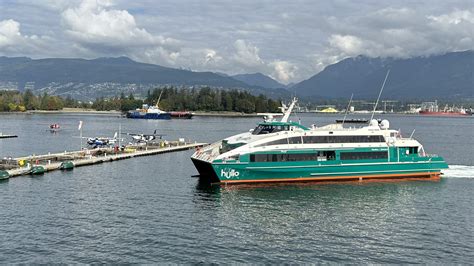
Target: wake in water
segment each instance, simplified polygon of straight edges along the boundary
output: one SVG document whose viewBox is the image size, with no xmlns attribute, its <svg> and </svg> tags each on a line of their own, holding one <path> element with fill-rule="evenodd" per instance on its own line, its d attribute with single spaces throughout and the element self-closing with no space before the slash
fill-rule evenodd
<svg viewBox="0 0 474 266">
<path fill-rule="evenodd" d="M 444 173 L 443 177 L 448 178 L 474 178 L 474 166 L 460 165 L 449 165 L 449 169 L 442 170 L 443 174 Z"/>
</svg>

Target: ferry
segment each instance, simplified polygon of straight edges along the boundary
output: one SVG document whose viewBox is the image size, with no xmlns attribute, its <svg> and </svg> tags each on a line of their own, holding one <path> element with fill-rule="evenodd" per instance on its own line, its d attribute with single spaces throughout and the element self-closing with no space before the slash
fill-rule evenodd
<svg viewBox="0 0 474 266">
<path fill-rule="evenodd" d="M 296 101 L 294 98 L 292 102 L 284 112 L 282 119 L 278 121 L 271 117 L 258 124 L 255 129 L 233 136 L 196 150 L 191 158 L 200 175 L 201 180 L 212 183 L 234 184 L 249 183 L 280 182 L 303 182 L 378 179 L 419 178 L 440 179 L 441 170 L 449 167 L 442 157 L 425 153 L 422 144 L 415 139 L 402 137 L 398 130 L 389 129 L 389 120 L 378 121 L 374 119 L 360 127 L 344 127 L 342 123 L 331 124 L 319 127 L 314 125 L 309 127 L 288 120 Z"/>
</svg>

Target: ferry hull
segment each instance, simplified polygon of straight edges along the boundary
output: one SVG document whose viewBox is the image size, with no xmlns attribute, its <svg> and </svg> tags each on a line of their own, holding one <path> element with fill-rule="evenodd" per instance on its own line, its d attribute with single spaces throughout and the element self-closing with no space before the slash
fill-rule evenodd
<svg viewBox="0 0 474 266">
<path fill-rule="evenodd" d="M 209 171 L 208 166 L 212 166 L 214 173 L 207 172 L 206 176 L 210 176 L 209 180 L 212 183 L 224 183 L 228 184 L 251 183 L 286 182 L 306 182 L 329 181 L 349 181 L 369 179 L 389 179 L 412 178 L 439 178 L 441 174 L 441 169 L 449 168 L 443 160 L 434 160 L 436 161 L 393 163 L 364 163 L 341 165 L 289 165 L 271 166 L 259 164 L 237 163 L 233 164 L 223 163 L 214 164 L 203 162 Z"/>
<path fill-rule="evenodd" d="M 191 158 L 192 161 L 194 165 L 198 171 L 200 176 L 200 179 L 205 182 L 212 183 L 219 183 L 221 182 L 214 169 L 211 163 L 209 162 L 194 158 Z"/>
</svg>

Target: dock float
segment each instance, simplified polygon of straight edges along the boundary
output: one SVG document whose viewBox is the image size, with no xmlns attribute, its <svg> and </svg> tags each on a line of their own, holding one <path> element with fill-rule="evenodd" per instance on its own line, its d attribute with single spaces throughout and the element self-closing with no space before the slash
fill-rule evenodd
<svg viewBox="0 0 474 266">
<path fill-rule="evenodd" d="M 8 135 L 0 133 L 0 139 L 9 138 L 16 138 L 19 136 L 15 135 Z"/>
<path fill-rule="evenodd" d="M 101 148 L 81 151 L 77 151 L 40 155 L 36 155 L 14 158 L 10 164 L 10 169 L 3 170 L 11 177 L 34 174 L 42 174 L 41 169 L 47 172 L 58 170 L 71 170 L 76 167 L 91 165 L 144 156 L 148 156 L 192 149 L 206 145 L 208 143 L 185 143 L 177 142 L 166 142 L 166 144 L 161 143 L 154 146 L 128 146 L 124 149 L 120 150 L 112 148 Z"/>
</svg>

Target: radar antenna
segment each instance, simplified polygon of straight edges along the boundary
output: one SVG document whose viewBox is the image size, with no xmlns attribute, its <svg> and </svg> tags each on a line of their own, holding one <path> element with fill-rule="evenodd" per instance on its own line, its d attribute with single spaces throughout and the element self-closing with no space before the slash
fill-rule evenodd
<svg viewBox="0 0 474 266">
<path fill-rule="evenodd" d="M 163 89 L 160 93 L 159 97 L 156 104 L 156 107 L 159 108 L 159 104 L 163 91 Z"/>
</svg>

